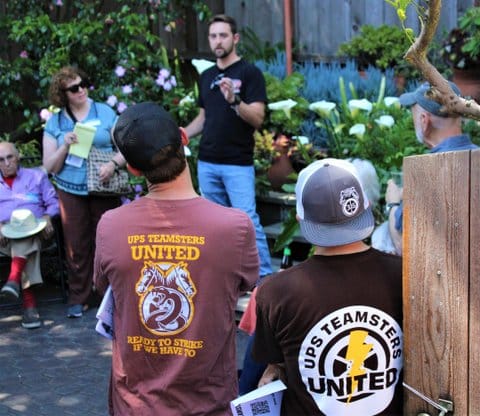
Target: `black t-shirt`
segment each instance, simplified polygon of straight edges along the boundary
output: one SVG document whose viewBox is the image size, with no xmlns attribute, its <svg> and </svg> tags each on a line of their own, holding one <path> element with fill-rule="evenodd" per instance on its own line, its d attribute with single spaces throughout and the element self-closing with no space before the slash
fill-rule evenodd
<svg viewBox="0 0 480 416">
<path fill-rule="evenodd" d="M 254 138 L 253 137 L 254 127 L 249 124 L 239 117 L 231 106 L 225 99 L 218 86 L 214 82 L 221 74 L 234 80 L 236 93 L 241 97 L 242 101 L 248 104 L 254 102 L 266 102 L 266 90 L 264 76 L 258 68 L 242 59 L 222 70 L 215 65 L 201 74 L 200 83 L 199 105 L 205 110 L 205 121 L 201 138 L 198 158 L 203 161 L 221 164 L 246 165 L 253 165 Z"/>
<path fill-rule="evenodd" d="M 370 249 L 361 253 L 333 256 L 315 256 L 296 266 L 265 279 L 258 289 L 256 296 L 257 308 L 257 320 L 253 356 L 262 363 L 285 363 L 285 375 L 282 379 L 287 386 L 282 403 L 282 415 L 330 415 L 335 416 L 402 415 L 403 398 L 402 393 L 403 346 L 402 321 L 402 277 L 401 258 Z"/>
</svg>

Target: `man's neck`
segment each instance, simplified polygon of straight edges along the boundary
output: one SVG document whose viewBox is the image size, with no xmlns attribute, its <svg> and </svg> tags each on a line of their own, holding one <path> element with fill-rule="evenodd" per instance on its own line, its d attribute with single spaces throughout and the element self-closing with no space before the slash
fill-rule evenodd
<svg viewBox="0 0 480 416">
<path fill-rule="evenodd" d="M 229 55 L 223 58 L 217 58 L 217 62 L 216 60 L 217 65 L 220 69 L 224 69 L 228 67 L 242 58 L 235 53 L 237 52 L 232 51 Z"/>
<path fill-rule="evenodd" d="M 149 198 L 161 200 L 184 200 L 198 197 L 198 196 L 193 187 L 189 170 L 187 167 L 175 180 L 169 182 L 156 184 L 148 183 L 148 188 L 149 192 L 146 196 Z"/>
<path fill-rule="evenodd" d="M 329 247 L 325 247 L 315 246 L 314 254 L 317 255 L 329 256 L 340 255 L 344 255 L 357 253 L 367 251 L 370 247 L 362 241 L 353 242 L 353 243 L 337 246 Z"/>
</svg>

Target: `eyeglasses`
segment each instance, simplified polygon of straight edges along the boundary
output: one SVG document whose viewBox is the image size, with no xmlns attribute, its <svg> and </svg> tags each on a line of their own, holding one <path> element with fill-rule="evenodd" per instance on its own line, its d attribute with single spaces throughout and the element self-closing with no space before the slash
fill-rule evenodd
<svg viewBox="0 0 480 416">
<path fill-rule="evenodd" d="M 1 164 L 5 164 L 8 160 L 8 162 L 14 161 L 13 160 L 15 156 L 16 155 L 10 154 L 4 157 L 0 157 L 0 162 Z"/>
<path fill-rule="evenodd" d="M 221 80 L 225 75 L 224 73 L 220 73 L 215 76 L 215 77 L 212 81 L 210 85 L 210 89 L 212 90 L 217 86 L 218 86 Z"/>
<path fill-rule="evenodd" d="M 75 94 L 76 93 L 78 92 L 80 87 L 83 89 L 85 89 L 88 87 L 88 83 L 86 81 L 82 80 L 82 81 L 76 84 L 74 84 L 67 88 L 64 88 L 63 91 L 68 91 Z"/>
</svg>

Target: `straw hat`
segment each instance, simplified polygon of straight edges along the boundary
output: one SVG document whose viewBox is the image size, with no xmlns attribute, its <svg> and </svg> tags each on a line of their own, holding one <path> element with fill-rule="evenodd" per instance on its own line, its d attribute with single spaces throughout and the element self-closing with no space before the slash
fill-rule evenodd
<svg viewBox="0 0 480 416">
<path fill-rule="evenodd" d="M 12 211 L 10 222 L 5 224 L 1 227 L 1 231 L 4 236 L 11 239 L 18 239 L 31 236 L 41 231 L 46 226 L 47 222 L 44 218 L 37 219 L 29 209 L 17 209 Z"/>
</svg>

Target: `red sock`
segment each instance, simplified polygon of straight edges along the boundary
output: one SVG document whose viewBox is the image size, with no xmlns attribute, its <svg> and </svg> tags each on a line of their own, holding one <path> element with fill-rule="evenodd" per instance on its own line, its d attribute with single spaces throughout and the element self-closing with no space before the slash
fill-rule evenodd
<svg viewBox="0 0 480 416">
<path fill-rule="evenodd" d="M 20 286 L 21 282 L 21 277 L 27 261 L 27 259 L 23 257 L 13 257 L 12 259 L 10 273 L 8 279 L 8 281 L 13 281 L 19 284 Z"/>
<path fill-rule="evenodd" d="M 22 295 L 23 293 L 23 307 L 24 309 L 36 307 L 36 299 L 32 288 L 28 287 L 30 288 L 24 289 L 23 290 Z"/>
</svg>

